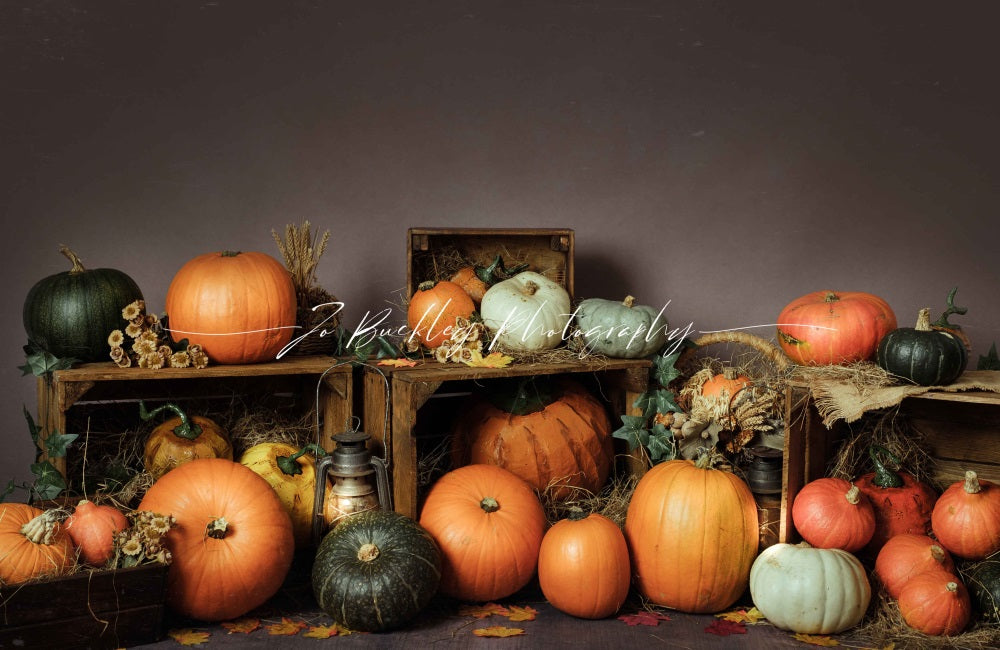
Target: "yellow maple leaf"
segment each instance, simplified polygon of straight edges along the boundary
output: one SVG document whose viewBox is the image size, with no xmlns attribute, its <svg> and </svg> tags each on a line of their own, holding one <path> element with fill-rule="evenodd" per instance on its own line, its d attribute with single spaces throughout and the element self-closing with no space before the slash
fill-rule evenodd
<svg viewBox="0 0 1000 650">
<path fill-rule="evenodd" d="M 395 359 L 386 359 L 379 361 L 377 365 L 399 367 L 412 367 L 417 365 L 417 361 L 405 358 L 397 358 Z"/>
<path fill-rule="evenodd" d="M 731 622 L 750 624 L 756 624 L 765 620 L 764 615 L 755 607 L 748 609 L 743 609 L 733 610 L 717 614 L 715 616 Z"/>
<path fill-rule="evenodd" d="M 484 637 L 498 638 L 516 636 L 525 634 L 524 630 L 520 628 L 512 628 L 500 626 L 492 626 L 490 627 L 473 629 L 473 634 L 477 636 Z"/>
<path fill-rule="evenodd" d="M 341 628 L 336 622 L 328 626 L 312 626 L 302 635 L 307 638 L 324 639 L 329 638 L 341 634 Z"/>
<path fill-rule="evenodd" d="M 221 626 L 228 631 L 229 634 L 238 633 L 248 634 L 256 630 L 260 627 L 260 623 L 259 619 L 249 618 L 243 618 L 232 621 L 223 622 Z"/>
<path fill-rule="evenodd" d="M 839 646 L 840 645 L 838 641 L 828 636 L 818 635 L 814 635 L 803 633 L 798 633 L 794 635 L 795 639 L 811 645 L 827 647 Z"/>
<path fill-rule="evenodd" d="M 509 610 L 505 607 L 496 603 L 487 603 L 480 605 L 462 605 L 459 609 L 459 616 L 471 616 L 480 619 L 495 615 L 508 616 Z"/>
<path fill-rule="evenodd" d="M 281 623 L 270 624 L 265 627 L 270 635 L 291 636 L 297 635 L 300 630 L 306 627 L 306 623 L 299 621 L 295 621 L 283 617 Z"/>
<path fill-rule="evenodd" d="M 520 606 L 513 605 L 508 608 L 509 610 L 508 619 L 513 622 L 530 621 L 535 620 L 538 611 L 529 606 L 522 607 Z"/>
<path fill-rule="evenodd" d="M 480 359 L 474 358 L 470 361 L 463 362 L 473 367 L 498 368 L 504 368 L 510 365 L 513 361 L 513 357 L 505 355 L 499 352 L 494 352 Z"/>
<path fill-rule="evenodd" d="M 187 628 L 182 629 L 175 629 L 168 632 L 169 636 L 183 646 L 192 646 L 207 643 L 210 636 L 210 632 L 200 632 Z"/>
</svg>

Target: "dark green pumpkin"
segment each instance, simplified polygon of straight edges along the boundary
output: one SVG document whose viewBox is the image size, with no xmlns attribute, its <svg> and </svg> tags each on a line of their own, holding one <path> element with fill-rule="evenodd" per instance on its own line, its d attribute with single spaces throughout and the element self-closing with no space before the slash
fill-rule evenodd
<svg viewBox="0 0 1000 650">
<path fill-rule="evenodd" d="M 973 566 L 966 577 L 965 581 L 968 587 L 974 604 L 985 620 L 992 625 L 1000 625 L 1000 557 L 994 557 L 982 561 Z"/>
<path fill-rule="evenodd" d="M 413 619 L 429 602 L 438 590 L 441 573 L 441 553 L 432 538 L 416 521 L 392 511 L 370 510 L 344 518 L 324 537 L 318 548 L 312 571 L 313 592 L 320 607 L 340 625 L 356 631 L 384 631 L 400 627 Z"/>
<path fill-rule="evenodd" d="M 934 329 L 930 325 L 928 309 L 921 309 L 915 328 L 899 328 L 889 332 L 879 342 L 876 353 L 877 363 L 889 373 L 922 386 L 934 386 L 950 384 L 962 374 L 967 362 L 967 354 L 964 344 L 959 338 L 948 332 Z"/>
<path fill-rule="evenodd" d="M 109 268 L 85 269 L 77 256 L 64 246 L 59 249 L 74 264 L 71 270 L 49 276 L 37 282 L 28 292 L 23 308 L 23 322 L 29 343 L 60 358 L 74 358 L 84 362 L 108 360 L 110 348 L 107 341 L 111 331 L 124 328 L 127 324 L 122 317 L 122 310 L 129 304 L 144 297 L 134 280 L 121 271 Z"/>
</svg>

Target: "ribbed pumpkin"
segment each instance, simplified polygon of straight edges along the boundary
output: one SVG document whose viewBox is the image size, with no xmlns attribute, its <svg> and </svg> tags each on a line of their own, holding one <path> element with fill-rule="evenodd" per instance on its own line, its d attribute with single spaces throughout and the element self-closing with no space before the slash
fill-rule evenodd
<svg viewBox="0 0 1000 650">
<path fill-rule="evenodd" d="M 551 381 L 547 378 L 532 378 L 526 381 L 518 380 L 506 385 L 495 382 L 487 393 L 471 396 L 454 420 L 451 431 L 452 449 L 452 466 L 486 463 L 501 466 L 523 479 L 540 492 L 545 491 L 554 499 L 563 499 L 572 495 L 577 487 L 596 494 L 604 485 L 612 467 L 613 453 L 610 420 L 603 405 L 578 382 L 567 378 Z"/>
<path fill-rule="evenodd" d="M 482 319 L 496 341 L 507 349 L 522 351 L 536 351 L 556 348 L 564 342 L 565 331 L 570 317 L 571 298 L 566 288 L 538 273 L 531 271 L 524 271 L 506 280 L 494 284 L 483 297 L 480 307 Z"/>
<path fill-rule="evenodd" d="M 861 476 L 855 484 L 871 503 L 875 517 L 875 530 L 864 551 L 874 557 L 889 538 L 902 533 L 926 534 L 931 531 L 931 515 L 937 495 L 934 489 L 907 473 L 894 471 L 883 462 L 882 456 L 899 462 L 888 450 L 878 446 L 873 446 L 868 450 L 876 471 Z"/>
<path fill-rule="evenodd" d="M 967 586 L 976 608 L 987 623 L 995 625 L 1000 624 L 1000 557 L 992 557 L 977 563 L 970 569 L 967 575 Z"/>
<path fill-rule="evenodd" d="M 110 505 L 98 505 L 88 500 L 80 500 L 65 523 L 65 529 L 77 550 L 81 561 L 92 566 L 100 567 L 107 563 L 114 551 L 114 535 L 128 527 L 128 521 L 121 511 Z"/>
<path fill-rule="evenodd" d="M 915 328 L 899 328 L 889 332 L 879 342 L 876 353 L 877 364 L 891 374 L 921 386 L 940 386 L 952 383 L 964 372 L 967 361 L 967 352 L 964 342 L 957 336 L 947 331 L 933 328 L 930 322 L 929 309 L 920 309 Z"/>
<path fill-rule="evenodd" d="M 655 603 L 690 613 L 707 613 L 718 612 L 733 604 L 746 588 L 750 569 L 757 553 L 759 537 L 757 508 L 753 495 L 742 480 L 732 473 L 712 468 L 708 454 L 695 461 L 673 460 L 656 465 L 640 479 L 629 503 L 624 531 L 631 553 L 631 561 L 635 584 L 643 596 Z"/>
<path fill-rule="evenodd" d="M 84 362 L 107 361 L 109 350 L 107 339 L 111 331 L 122 326 L 122 309 L 134 301 L 143 299 L 142 293 L 135 281 L 122 271 L 110 268 L 86 269 L 75 253 L 63 245 L 59 251 L 73 263 L 70 270 L 49 276 L 37 282 L 28 292 L 23 307 L 23 324 L 30 343 L 60 358 L 75 358 Z"/>
<path fill-rule="evenodd" d="M 430 601 L 437 591 L 441 576 L 441 554 L 435 542 L 419 524 L 409 518 L 391 511 L 369 510 L 344 518 L 323 539 L 318 548 L 312 570 L 312 586 L 317 602 L 338 624 L 355 631 L 384 631 L 399 627 L 411 621 Z"/>
<path fill-rule="evenodd" d="M 666 344 L 668 323 L 663 314 L 663 309 L 658 310 L 650 306 L 636 304 L 634 296 L 627 296 L 622 302 L 597 298 L 582 300 L 575 311 L 575 321 L 587 350 L 591 352 L 617 358 L 643 358 L 656 353 Z"/>
<path fill-rule="evenodd" d="M 222 458 L 233 461 L 233 450 L 227 433 L 217 424 L 207 417 L 196 415 L 190 417 L 174 403 L 164 404 L 151 411 L 147 411 L 144 402 L 140 401 L 140 417 L 144 420 L 149 420 L 164 412 L 173 413 L 174 417 L 170 418 L 159 425 L 150 433 L 144 446 L 144 469 L 156 479 L 181 464 L 200 458 Z"/>
<path fill-rule="evenodd" d="M 971 619 L 971 601 L 966 587 L 956 575 L 941 571 L 931 571 L 912 576 L 900 590 L 898 600 L 899 610 L 907 625 L 925 634 L 932 636 L 951 636 L 961 633 L 967 626 Z"/>
<path fill-rule="evenodd" d="M 167 473 L 153 484 L 142 499 L 137 510 L 168 514 L 176 517 L 176 524 L 164 538 L 173 560 L 168 573 L 167 602 L 174 610 L 188 617 L 206 621 L 219 621 L 235 618 L 262 604 L 276 593 L 286 576 L 294 553 L 292 525 L 288 515 L 271 486 L 251 469 L 230 460 L 214 458 L 192 460 Z"/>
<path fill-rule="evenodd" d="M 843 479 L 828 477 L 814 480 L 806 484 L 795 497 L 792 508 L 792 520 L 795 528 L 806 542 L 817 548 L 838 548 L 852 553 L 861 550 L 873 537 L 876 525 L 874 510 L 870 502 L 857 486 Z"/>
<path fill-rule="evenodd" d="M 619 526 L 606 517 L 597 513 L 587 513 L 579 507 L 572 507 L 568 517 L 555 523 L 543 536 L 538 562 L 538 578 L 543 594 L 553 607 L 572 616 L 589 619 L 599 619 L 613 615 L 620 609 L 629 592 L 631 576 L 628 545 Z"/>
<path fill-rule="evenodd" d="M 963 481 L 955 482 L 944 491 L 935 504 L 932 514 L 932 527 L 935 535 L 942 545 L 953 554 L 965 559 L 980 560 L 1000 550 L 1000 486 L 990 481 L 979 479 L 977 473 L 970 470 Z"/>
<path fill-rule="evenodd" d="M 752 385 L 752 381 L 748 376 L 739 374 L 736 368 L 727 366 L 720 372 L 703 383 L 699 393 L 704 397 L 710 398 L 727 399 L 731 402 L 740 391 Z"/>
<path fill-rule="evenodd" d="M 476 309 L 472 299 L 461 287 L 451 281 L 427 281 L 419 285 L 416 292 L 411 296 L 407 308 L 407 322 L 411 338 L 432 349 L 438 347 L 449 338 L 458 318 L 469 318 Z"/>
<path fill-rule="evenodd" d="M 274 360 L 292 338 L 296 321 L 297 297 L 290 274 L 283 265 L 271 256 L 261 252 L 226 252 L 205 253 L 188 261 L 177 271 L 168 288 L 165 305 L 171 335 L 174 340 L 189 338 L 198 342 L 212 361 L 221 364 L 246 364 Z"/>
<path fill-rule="evenodd" d="M 817 291 L 797 298 L 784 307 L 778 316 L 777 341 L 791 361 L 803 365 L 817 365 L 844 364 L 870 359 L 875 354 L 878 343 L 886 334 L 897 327 L 896 317 L 887 302 L 873 294 L 862 292 Z"/>
<path fill-rule="evenodd" d="M 29 505 L 20 503 L 0 503 L 0 585 L 15 585 L 32 579 L 63 574 L 75 565 L 75 555 L 71 539 L 58 522 L 54 511 L 44 511 Z"/>
<path fill-rule="evenodd" d="M 427 495 L 419 521 L 437 543 L 442 553 L 443 564 L 440 591 L 446 595 L 463 600 L 483 602 L 507 597 L 525 586 L 535 574 L 540 546 L 546 525 L 545 514 L 537 495 L 527 483 L 503 468 L 481 464 L 462 467 L 448 472 L 436 481 Z"/>
<path fill-rule="evenodd" d="M 900 589 L 912 576 L 928 571 L 943 571 L 949 573 L 955 573 L 955 564 L 949 553 L 932 538 L 924 534 L 901 533 L 890 538 L 881 548 L 875 562 L 874 571 L 890 596 L 898 599 Z"/>
<path fill-rule="evenodd" d="M 314 449 L 316 445 L 308 445 L 300 449 L 284 442 L 263 442 L 248 448 L 240 457 L 239 462 L 252 470 L 266 480 L 272 487 L 291 518 L 297 548 L 304 548 L 312 545 L 312 534 L 316 485 L 316 457 L 308 452 Z"/>
</svg>

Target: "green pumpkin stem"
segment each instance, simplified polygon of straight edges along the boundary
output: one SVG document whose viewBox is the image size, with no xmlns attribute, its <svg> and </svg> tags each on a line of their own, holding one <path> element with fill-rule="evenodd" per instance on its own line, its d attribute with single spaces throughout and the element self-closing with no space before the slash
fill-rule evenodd
<svg viewBox="0 0 1000 650">
<path fill-rule="evenodd" d="M 72 274 L 77 274 L 86 271 L 80 259 L 71 249 L 64 245 L 60 245 L 59 252 L 65 256 L 72 263 L 72 267 L 69 273 Z"/>
<path fill-rule="evenodd" d="M 898 466 L 900 461 L 896 456 L 882 446 L 872 444 L 869 448 L 869 455 L 873 463 L 875 470 L 875 475 L 872 480 L 873 484 L 881 488 L 896 488 L 904 486 L 904 480 L 900 474 L 889 469 L 881 460 L 880 454 L 885 456 Z"/>
<path fill-rule="evenodd" d="M 574 505 L 569 508 L 567 518 L 571 521 L 580 521 L 587 518 L 590 514 L 582 508 Z"/>
<path fill-rule="evenodd" d="M 970 470 L 965 473 L 964 491 L 969 494 L 977 494 L 981 492 L 982 488 L 975 471 Z"/>
<path fill-rule="evenodd" d="M 219 517 L 209 522 L 206 528 L 206 535 L 214 539 L 223 539 L 226 535 L 228 531 L 228 521 L 223 517 Z"/>
<path fill-rule="evenodd" d="M 437 282 L 433 280 L 428 280 L 418 284 L 417 291 L 428 291 L 432 289 L 436 286 Z"/>
<path fill-rule="evenodd" d="M 378 558 L 380 554 L 379 548 L 374 543 L 364 543 L 359 549 L 357 555 L 358 560 L 362 562 L 371 562 Z"/>
<path fill-rule="evenodd" d="M 830 303 L 831 302 L 836 302 L 840 300 L 840 298 L 835 292 L 831 291 L 825 291 L 824 302 Z"/>
<path fill-rule="evenodd" d="M 144 401 L 140 400 L 139 404 L 140 408 L 140 416 L 143 421 L 147 421 L 155 417 L 160 413 L 164 411 L 168 411 L 180 418 L 181 423 L 171 431 L 179 437 L 188 440 L 195 440 L 200 436 L 203 430 L 201 426 L 191 420 L 183 410 L 173 403 L 166 403 L 158 407 L 152 411 L 147 411 Z"/>
<path fill-rule="evenodd" d="M 505 383 L 501 380 L 487 394 L 489 400 L 496 408 L 513 415 L 526 415 L 544 410 L 550 404 L 556 400 L 558 396 L 557 392 L 549 382 L 530 375 L 522 378 L 511 380 Z"/>
<path fill-rule="evenodd" d="M 496 499 L 492 497 L 484 497 L 479 504 L 483 511 L 488 514 L 499 510 L 500 506 Z"/>
<path fill-rule="evenodd" d="M 289 456 L 276 456 L 275 460 L 277 467 L 287 476 L 298 475 L 302 473 L 302 468 L 296 461 L 304 455 L 310 452 L 318 457 L 322 457 L 327 454 L 326 450 L 314 443 L 309 443 L 293 454 Z"/>
<path fill-rule="evenodd" d="M 954 298 L 957 292 L 958 287 L 954 287 L 949 293 L 946 300 L 946 309 L 942 314 L 938 320 L 933 323 L 934 327 L 949 329 L 960 329 L 960 327 L 952 324 L 948 321 L 948 317 L 953 314 L 964 315 L 969 310 L 965 307 L 957 307 L 954 303 Z"/>
<path fill-rule="evenodd" d="M 222 258 L 223 257 L 235 257 L 241 254 L 241 251 L 234 251 L 226 250 L 221 253 Z"/>
</svg>

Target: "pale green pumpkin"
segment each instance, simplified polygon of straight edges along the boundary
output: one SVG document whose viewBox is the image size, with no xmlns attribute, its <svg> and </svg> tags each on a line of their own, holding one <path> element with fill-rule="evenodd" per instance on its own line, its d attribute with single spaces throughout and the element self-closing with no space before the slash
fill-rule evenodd
<svg viewBox="0 0 1000 650">
<path fill-rule="evenodd" d="M 647 357 L 657 352 L 666 344 L 668 323 L 661 311 L 645 305 L 636 305 L 633 296 L 628 296 L 621 302 L 597 298 L 583 300 L 575 312 L 576 323 L 587 350 L 610 357 L 631 359 Z"/>
</svg>

